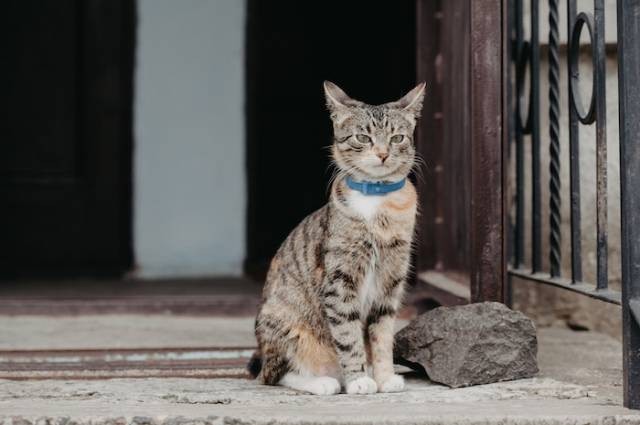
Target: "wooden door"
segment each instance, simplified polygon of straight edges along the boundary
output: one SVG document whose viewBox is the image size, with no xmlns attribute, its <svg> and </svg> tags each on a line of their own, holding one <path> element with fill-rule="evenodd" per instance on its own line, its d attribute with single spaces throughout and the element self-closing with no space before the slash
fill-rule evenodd
<svg viewBox="0 0 640 425">
<path fill-rule="evenodd" d="M 10 0 L 4 2 L 0 22 L 0 43 L 3 59 L 0 82 L 2 111 L 0 121 L 0 197 L 2 217 L 0 221 L 0 278 L 119 274 L 131 265 L 130 230 L 131 118 L 134 15 L 134 2 L 121 0 Z"/>
</svg>

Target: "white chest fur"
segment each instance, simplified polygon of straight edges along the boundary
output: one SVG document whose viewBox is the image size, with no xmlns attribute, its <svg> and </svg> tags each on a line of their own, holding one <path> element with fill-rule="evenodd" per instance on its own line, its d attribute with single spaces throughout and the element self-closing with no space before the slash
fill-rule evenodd
<svg viewBox="0 0 640 425">
<path fill-rule="evenodd" d="M 387 195 L 382 196 L 372 195 L 366 195 L 351 189 L 347 195 L 347 202 L 350 208 L 351 208 L 367 220 L 371 220 L 377 213 L 379 208 L 385 200 Z"/>
<path fill-rule="evenodd" d="M 376 267 L 377 256 L 375 251 L 367 271 L 362 285 L 359 289 L 360 312 L 361 318 L 367 318 L 375 300 L 380 299 L 380 289 L 377 284 Z"/>
<path fill-rule="evenodd" d="M 362 317 L 367 317 L 374 301 L 379 298 L 379 290 L 376 277 L 376 271 L 377 253 L 374 251 L 367 269 L 363 283 L 359 290 L 360 312 Z M 366 195 L 351 189 L 347 195 L 347 203 L 351 209 L 368 221 L 371 221 L 377 214 L 380 207 L 389 195 L 380 196 L 374 195 Z"/>
</svg>

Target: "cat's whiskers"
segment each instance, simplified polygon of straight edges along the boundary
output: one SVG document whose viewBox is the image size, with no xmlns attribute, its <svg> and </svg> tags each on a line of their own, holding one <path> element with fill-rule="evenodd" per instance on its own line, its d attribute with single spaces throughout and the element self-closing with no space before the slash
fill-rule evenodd
<svg viewBox="0 0 640 425">
<path fill-rule="evenodd" d="M 414 157 L 412 165 L 412 170 L 417 179 L 422 183 L 425 183 L 425 178 L 424 173 L 426 168 L 428 172 L 428 167 L 425 160 L 416 152 L 416 154 Z"/>
</svg>

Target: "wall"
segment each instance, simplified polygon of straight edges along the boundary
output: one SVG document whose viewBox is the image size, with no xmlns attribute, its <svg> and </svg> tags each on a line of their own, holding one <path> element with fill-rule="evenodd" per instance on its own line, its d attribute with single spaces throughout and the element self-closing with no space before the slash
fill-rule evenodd
<svg viewBox="0 0 640 425">
<path fill-rule="evenodd" d="M 134 110 L 134 253 L 137 266 L 136 275 L 142 277 L 166 277 L 240 274 L 245 252 L 245 209 L 244 86 L 244 40 L 245 2 L 240 0 L 139 0 Z"/>
</svg>

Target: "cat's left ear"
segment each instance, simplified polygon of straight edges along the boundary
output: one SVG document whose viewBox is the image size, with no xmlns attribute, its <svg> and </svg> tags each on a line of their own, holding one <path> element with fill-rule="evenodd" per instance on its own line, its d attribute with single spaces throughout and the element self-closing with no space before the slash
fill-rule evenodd
<svg viewBox="0 0 640 425">
<path fill-rule="evenodd" d="M 392 103 L 393 106 L 397 108 L 412 114 L 416 118 L 420 116 L 420 113 L 422 109 L 424 96 L 426 87 L 426 83 L 422 82 L 397 101 Z"/>
<path fill-rule="evenodd" d="M 331 114 L 331 118 L 335 124 L 340 125 L 351 115 L 350 106 L 355 106 L 361 103 L 351 98 L 339 87 L 335 84 L 329 81 L 324 81 L 323 87 L 324 89 L 327 106 Z"/>
</svg>

